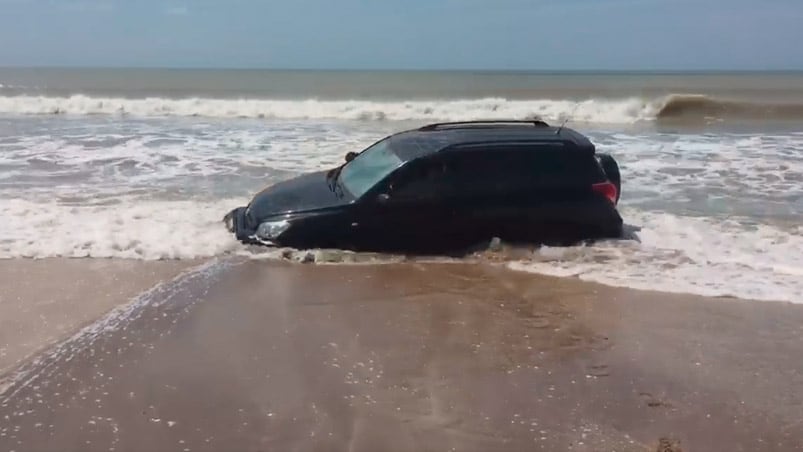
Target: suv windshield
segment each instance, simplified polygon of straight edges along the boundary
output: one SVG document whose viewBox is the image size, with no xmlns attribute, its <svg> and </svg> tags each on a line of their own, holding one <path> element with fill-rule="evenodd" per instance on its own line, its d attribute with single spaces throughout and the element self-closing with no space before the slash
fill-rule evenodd
<svg viewBox="0 0 803 452">
<path fill-rule="evenodd" d="M 377 183 L 397 168 L 402 165 L 402 161 L 392 150 L 389 143 L 390 140 L 386 139 L 370 147 L 359 155 L 344 167 L 339 176 L 339 180 L 346 189 L 356 198 L 360 197 Z"/>
</svg>

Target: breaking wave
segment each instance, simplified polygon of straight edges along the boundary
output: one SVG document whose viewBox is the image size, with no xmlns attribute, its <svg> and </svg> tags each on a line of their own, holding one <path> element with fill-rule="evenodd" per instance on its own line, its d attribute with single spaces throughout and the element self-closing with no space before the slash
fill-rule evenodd
<svg viewBox="0 0 803 452">
<path fill-rule="evenodd" d="M 490 98 L 467 100 L 404 101 L 324 100 L 215 99 L 203 98 L 178 99 L 160 98 L 131 99 L 123 98 L 104 98 L 76 95 L 71 97 L 0 96 L 0 113 L 30 115 L 128 115 L 146 117 L 178 116 L 186 117 L 292 119 L 338 119 L 370 121 L 375 120 L 451 120 L 529 118 L 562 119 L 570 116 L 577 121 L 608 123 L 627 123 L 650 118 L 651 107 L 638 99 L 612 100 L 589 100 L 578 102 L 567 100 L 509 100 L 502 98 Z"/>
<path fill-rule="evenodd" d="M 683 95 L 677 94 L 666 97 L 656 114 L 656 120 L 671 119 L 695 121 L 700 120 L 754 119 L 777 120 L 790 120 L 803 119 L 803 103 L 766 103 L 728 100 L 701 95 Z"/>
<path fill-rule="evenodd" d="M 568 118 L 580 122 L 611 124 L 632 124 L 640 122 L 665 121 L 710 122 L 734 119 L 751 120 L 788 120 L 803 119 L 803 103 L 767 103 L 729 100 L 696 94 L 673 94 L 659 98 L 589 99 L 580 101 L 551 99 L 515 100 L 495 98 L 456 100 L 373 101 L 363 100 L 317 100 L 226 99 L 198 98 L 176 99 L 158 97 L 137 99 L 76 95 L 65 97 L 29 96 L 0 96 L 0 113 L 24 115 L 127 115 L 139 117 L 183 117 L 292 119 L 335 119 L 369 121 L 406 121 L 493 119 L 524 119 L 539 118 L 556 121 Z"/>
</svg>

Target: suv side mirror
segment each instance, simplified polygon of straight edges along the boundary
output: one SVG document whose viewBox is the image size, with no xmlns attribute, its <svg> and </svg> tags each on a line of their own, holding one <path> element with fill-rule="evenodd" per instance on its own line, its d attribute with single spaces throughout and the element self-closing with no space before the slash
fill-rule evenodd
<svg viewBox="0 0 803 452">
<path fill-rule="evenodd" d="M 345 156 L 345 160 L 347 163 L 350 162 L 356 158 L 358 154 L 356 152 L 350 151 Z"/>
</svg>

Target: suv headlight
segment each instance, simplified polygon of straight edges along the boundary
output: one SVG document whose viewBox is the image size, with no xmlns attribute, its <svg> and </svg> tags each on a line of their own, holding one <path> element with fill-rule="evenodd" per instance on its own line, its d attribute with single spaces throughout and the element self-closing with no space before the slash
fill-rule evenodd
<svg viewBox="0 0 803 452">
<path fill-rule="evenodd" d="M 257 229 L 256 234 L 259 238 L 266 240 L 271 240 L 275 239 L 290 227 L 290 223 L 286 220 L 281 220 L 277 221 L 267 221 L 260 224 Z"/>
</svg>

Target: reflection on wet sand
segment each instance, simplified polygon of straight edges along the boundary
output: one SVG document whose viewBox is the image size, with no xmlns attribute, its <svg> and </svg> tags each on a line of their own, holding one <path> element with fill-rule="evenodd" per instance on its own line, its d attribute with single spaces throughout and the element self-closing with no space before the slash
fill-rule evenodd
<svg viewBox="0 0 803 452">
<path fill-rule="evenodd" d="M 716 300 L 615 289 L 575 281 L 514 273 L 492 265 L 416 264 L 316 266 L 250 261 L 206 266 L 203 273 L 184 276 L 168 291 L 156 293 L 119 325 L 24 369 L 24 376 L 0 398 L 0 450 L 349 450 L 353 451 L 490 450 L 793 450 L 803 444 L 799 421 L 803 416 L 803 363 L 800 350 L 802 310 L 793 305 Z"/>
</svg>

